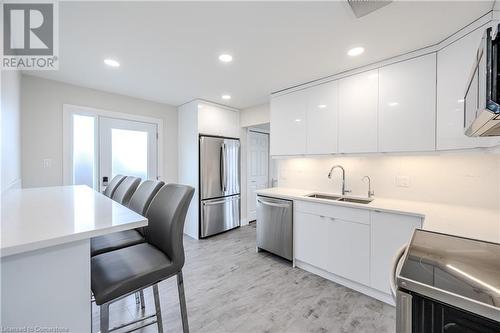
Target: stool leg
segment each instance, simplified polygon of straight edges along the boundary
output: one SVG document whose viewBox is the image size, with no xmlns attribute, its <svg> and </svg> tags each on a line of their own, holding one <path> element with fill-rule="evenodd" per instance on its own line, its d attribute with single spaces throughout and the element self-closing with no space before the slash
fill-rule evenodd
<svg viewBox="0 0 500 333">
<path fill-rule="evenodd" d="M 139 293 L 140 298 L 141 308 L 143 311 L 145 308 L 144 292 L 142 289 Z"/>
<path fill-rule="evenodd" d="M 179 271 L 179 273 L 177 273 L 177 281 L 179 297 L 180 306 L 181 314 L 182 319 L 183 333 L 189 333 L 189 330 L 187 312 L 186 303 L 184 291 L 184 287 L 182 271 Z"/>
<path fill-rule="evenodd" d="M 100 333 L 108 333 L 109 327 L 109 303 L 103 303 L 100 307 Z"/>
<path fill-rule="evenodd" d="M 154 301 L 155 303 L 156 315 L 158 330 L 159 333 L 163 333 L 163 328 L 161 312 L 160 300 L 159 297 L 158 286 L 156 283 L 153 287 Z M 142 289 L 141 292 L 142 294 Z"/>
</svg>

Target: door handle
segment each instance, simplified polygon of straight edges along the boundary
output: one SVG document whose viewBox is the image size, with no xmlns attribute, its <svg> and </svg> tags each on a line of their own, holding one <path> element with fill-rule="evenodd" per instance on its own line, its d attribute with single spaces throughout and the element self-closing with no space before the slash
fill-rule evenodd
<svg viewBox="0 0 500 333">
<path fill-rule="evenodd" d="M 267 202 L 260 199 L 257 199 L 258 202 L 262 204 L 274 207 L 283 208 L 288 208 L 291 207 L 287 204 L 282 204 Z"/>
<path fill-rule="evenodd" d="M 394 299 L 396 299 L 396 293 L 397 289 L 396 280 L 396 275 L 399 262 L 406 250 L 407 246 L 406 244 L 399 249 L 398 250 L 393 258 L 392 269 L 390 273 L 390 285 L 391 293 Z"/>
<path fill-rule="evenodd" d="M 208 206 L 215 205 L 228 202 L 234 201 L 240 199 L 240 197 L 238 196 L 233 196 L 235 197 L 231 197 L 231 199 L 224 199 L 216 201 L 203 202 L 202 201 L 203 205 Z"/>
<path fill-rule="evenodd" d="M 227 190 L 227 185 L 226 162 L 226 146 L 223 142 L 222 147 L 222 159 L 223 173 L 222 171 L 223 176 L 222 180 L 223 186 L 223 192 L 226 192 Z"/>
</svg>

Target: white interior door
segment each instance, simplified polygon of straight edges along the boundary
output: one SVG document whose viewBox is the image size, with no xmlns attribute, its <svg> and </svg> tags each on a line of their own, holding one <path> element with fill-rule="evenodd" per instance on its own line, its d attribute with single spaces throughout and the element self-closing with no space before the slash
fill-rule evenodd
<svg viewBox="0 0 500 333">
<path fill-rule="evenodd" d="M 249 131 L 248 136 L 248 147 L 247 172 L 248 176 L 247 183 L 247 215 L 248 221 L 252 221 L 256 219 L 256 190 L 268 187 L 269 173 L 269 134 L 264 133 Z"/>
<path fill-rule="evenodd" d="M 100 158 L 99 173 L 101 190 L 106 186 L 108 181 L 118 174 L 140 177 L 142 180 L 153 179 L 157 179 L 158 175 L 158 157 L 157 124 L 103 117 L 99 118 L 99 150 Z"/>
</svg>

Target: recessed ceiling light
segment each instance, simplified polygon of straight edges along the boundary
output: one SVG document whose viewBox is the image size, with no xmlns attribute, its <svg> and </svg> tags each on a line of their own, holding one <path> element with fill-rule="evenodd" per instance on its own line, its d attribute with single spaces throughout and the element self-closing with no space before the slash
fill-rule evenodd
<svg viewBox="0 0 500 333">
<path fill-rule="evenodd" d="M 356 56 L 360 55 L 364 52 L 364 48 L 362 47 L 356 47 L 351 49 L 346 53 L 350 56 Z"/>
<path fill-rule="evenodd" d="M 319 106 L 318 104 L 318 108 L 322 109 L 327 107 L 328 106 L 324 104 L 320 104 Z"/>
<path fill-rule="evenodd" d="M 295 118 L 295 122 L 301 122 L 301 119 L 297 118 L 296 120 Z"/>
<path fill-rule="evenodd" d="M 456 101 L 459 103 L 463 103 L 464 101 L 464 99 L 460 99 Z"/>
<path fill-rule="evenodd" d="M 227 94 L 225 94 L 220 97 L 224 100 L 230 100 L 231 98 L 231 96 Z"/>
<path fill-rule="evenodd" d="M 220 61 L 225 63 L 232 62 L 233 58 L 232 55 L 228 54 L 222 54 L 218 56 Z"/>
<path fill-rule="evenodd" d="M 400 104 L 397 102 L 391 102 L 387 104 L 391 107 L 399 106 L 398 105 Z"/>
<path fill-rule="evenodd" d="M 104 59 L 104 63 L 109 66 L 115 68 L 120 67 L 120 63 L 117 61 L 116 60 L 107 58 L 108 59 Z"/>
</svg>

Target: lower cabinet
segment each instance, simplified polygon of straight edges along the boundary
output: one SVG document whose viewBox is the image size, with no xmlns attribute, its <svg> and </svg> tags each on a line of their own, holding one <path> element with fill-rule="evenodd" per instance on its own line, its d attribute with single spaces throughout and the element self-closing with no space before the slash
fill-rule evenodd
<svg viewBox="0 0 500 333">
<path fill-rule="evenodd" d="M 394 255 L 401 246 L 408 243 L 414 230 L 422 227 L 422 218 L 417 216 L 373 211 L 298 201 L 294 215 L 294 258 L 300 261 L 335 275 L 349 280 L 362 286 L 358 289 L 362 292 L 369 290 L 376 290 L 375 294 L 367 293 L 376 298 L 379 292 L 387 295 L 381 300 L 390 299 L 390 277 Z M 369 217 L 362 214 L 359 212 L 369 213 Z M 346 217 L 353 220 L 345 220 Z"/>
<path fill-rule="evenodd" d="M 390 284 L 389 284 L 393 261 L 395 254 L 399 248 L 408 243 L 414 230 L 422 227 L 422 219 L 418 217 L 399 214 L 385 213 L 383 212 L 371 211 L 371 266 L 370 273 L 371 281 L 370 286 L 386 293 L 390 293 Z"/>
<path fill-rule="evenodd" d="M 328 234 L 329 238 L 328 243 L 329 247 L 328 256 L 329 257 L 327 270 L 335 274 L 363 284 L 368 285 L 370 281 L 370 226 L 365 224 L 335 219 L 331 219 L 329 225 Z"/>
<path fill-rule="evenodd" d="M 329 240 L 328 237 L 328 221 L 318 215 L 309 214 L 309 213 L 296 212 L 294 216 L 294 257 L 299 260 L 305 262 L 322 269 L 327 269 L 329 252 L 328 247 Z"/>
</svg>

